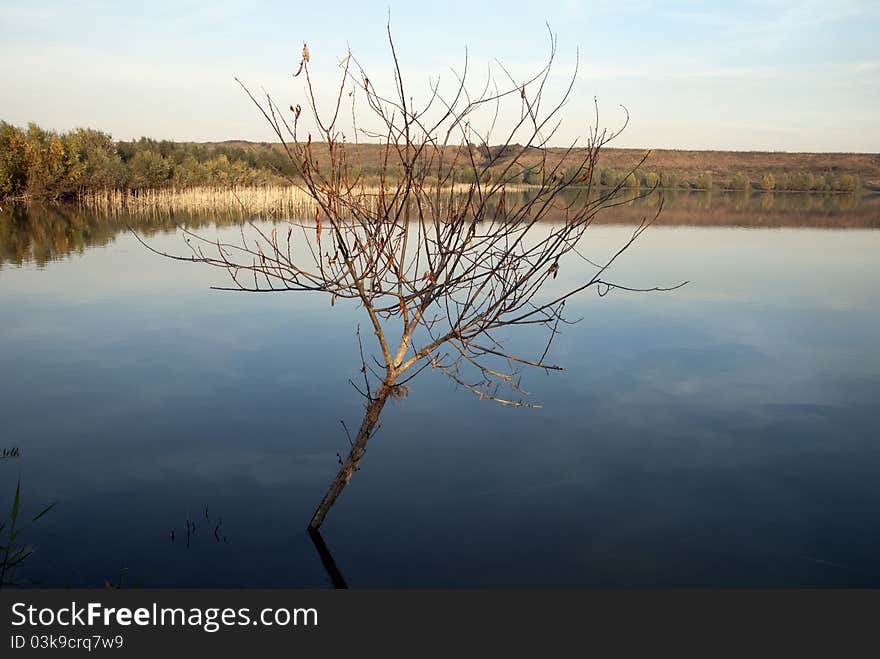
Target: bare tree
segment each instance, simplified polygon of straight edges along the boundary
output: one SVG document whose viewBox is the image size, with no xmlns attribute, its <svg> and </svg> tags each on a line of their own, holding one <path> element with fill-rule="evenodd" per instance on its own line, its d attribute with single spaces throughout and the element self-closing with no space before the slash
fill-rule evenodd
<svg viewBox="0 0 880 659">
<path fill-rule="evenodd" d="M 341 80 L 329 111 L 321 112 L 309 68 L 310 53 L 305 45 L 297 76 L 304 75 L 305 111 L 299 103 L 284 110 L 268 93 L 261 101 L 242 86 L 268 121 L 300 176 L 291 182 L 302 187 L 314 202 L 314 217 L 290 221 L 285 236 L 251 224 L 253 235 L 231 245 L 188 233 L 192 254 L 181 258 L 226 269 L 233 283 L 221 289 L 253 292 L 314 291 L 329 295 L 331 303 L 348 298 L 362 305 L 378 347 L 377 356 L 365 356 L 359 331 L 362 377 L 352 384 L 364 398 L 366 410 L 348 453 L 308 525 L 316 531 L 358 467 L 388 399 L 405 394 L 407 383 L 426 367 L 440 372 L 478 397 L 510 406 L 526 406 L 519 378 L 521 368 L 562 370 L 547 359 L 569 298 L 594 286 L 602 296 L 614 288 L 641 290 L 616 285 L 605 277 L 609 268 L 657 217 L 646 217 L 611 257 L 601 264 L 586 260 L 587 273 L 574 287 L 547 293 L 567 255 L 579 256 L 578 244 L 600 211 L 621 203 L 622 186 L 601 190 L 593 178 L 601 148 L 621 132 L 600 130 L 598 108 L 590 118 L 584 144 L 549 150 L 576 79 L 577 65 L 556 100 L 547 100 L 557 45 L 551 33 L 548 60 L 537 73 L 520 82 L 500 64 L 479 88 L 472 90 L 467 59 L 449 91 L 442 91 L 439 79 L 429 83 L 425 102 L 416 107 L 401 73 L 400 60 L 388 29 L 394 84 L 389 92 L 380 91 L 350 51 L 340 62 Z M 546 334 L 532 355 L 515 354 L 504 347 L 501 330 L 521 326 L 539 328 Z M 379 160 L 373 175 L 349 155 L 353 148 L 345 134 L 377 144 Z M 520 184 L 527 170 L 537 182 L 523 191 Z"/>
</svg>

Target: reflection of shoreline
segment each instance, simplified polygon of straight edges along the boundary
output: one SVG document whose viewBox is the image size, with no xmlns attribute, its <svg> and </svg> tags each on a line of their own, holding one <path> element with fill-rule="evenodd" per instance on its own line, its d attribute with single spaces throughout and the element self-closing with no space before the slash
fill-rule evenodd
<svg viewBox="0 0 880 659">
<path fill-rule="evenodd" d="M 671 190 L 658 191 L 645 198 L 636 198 L 638 191 L 624 191 L 620 205 L 603 211 L 596 218 L 596 224 L 638 224 L 644 216 L 656 212 L 662 198 L 664 206 L 657 224 L 669 226 L 732 226 L 739 227 L 851 229 L 880 228 L 880 194 L 861 195 L 833 193 L 681 191 Z M 40 266 L 86 248 L 105 245 L 130 227 L 147 236 L 160 232 L 171 232 L 181 225 L 196 228 L 207 226 L 232 226 L 255 217 L 232 212 L 160 212 L 133 214 L 99 213 L 73 205 L 25 206 L 4 205 L 0 211 L 0 267 L 8 263 L 19 265 L 32 262 Z M 544 221 L 564 221 L 562 211 L 548 213 Z M 509 191 L 507 195 L 528 195 L 528 191 Z M 570 195 L 572 199 L 579 193 L 575 189 Z"/>
<path fill-rule="evenodd" d="M 597 217 L 597 223 L 610 224 L 637 224 L 650 209 L 655 212 L 662 197 L 664 206 L 657 223 L 668 226 L 681 226 L 777 228 L 866 229 L 880 228 L 880 197 L 873 195 L 860 196 L 834 193 L 750 192 L 673 192 L 662 192 L 654 196 L 617 207 Z"/>
</svg>

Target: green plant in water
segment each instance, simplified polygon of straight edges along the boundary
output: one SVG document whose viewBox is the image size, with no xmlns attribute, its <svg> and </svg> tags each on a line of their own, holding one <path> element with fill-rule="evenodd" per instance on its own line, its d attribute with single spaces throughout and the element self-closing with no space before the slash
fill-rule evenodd
<svg viewBox="0 0 880 659">
<path fill-rule="evenodd" d="M 0 589 L 4 586 L 16 585 L 12 578 L 13 573 L 32 553 L 32 549 L 25 545 L 17 546 L 16 541 L 21 534 L 29 525 L 42 517 L 55 507 L 56 503 L 52 503 L 41 511 L 24 527 L 17 527 L 19 519 L 21 502 L 20 479 L 18 480 L 11 511 L 8 518 L 0 522 L 0 538 L 4 538 L 5 544 L 0 545 L 0 552 L 4 556 L 0 566 Z M 8 526 L 8 536 L 4 535 Z"/>
</svg>

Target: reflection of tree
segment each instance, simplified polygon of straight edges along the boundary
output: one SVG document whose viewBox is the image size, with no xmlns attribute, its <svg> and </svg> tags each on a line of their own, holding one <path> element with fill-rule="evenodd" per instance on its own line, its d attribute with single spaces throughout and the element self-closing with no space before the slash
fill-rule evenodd
<svg viewBox="0 0 880 659">
<path fill-rule="evenodd" d="M 146 215 L 104 214 L 86 210 L 74 205 L 29 206 L 19 205 L 7 205 L 0 210 L 0 267 L 5 263 L 21 264 L 31 262 L 41 266 L 72 253 L 80 253 L 89 247 L 107 245 L 120 233 L 132 227 L 149 236 L 157 232 L 174 232 L 181 223 L 196 227 L 208 225 L 220 226 L 238 224 L 243 220 L 242 215 L 228 214 L 198 214 L 164 213 Z"/>
<path fill-rule="evenodd" d="M 705 211 L 711 209 L 712 195 L 711 191 L 706 190 L 697 191 L 694 196 L 695 198 L 697 208 Z"/>
<path fill-rule="evenodd" d="M 748 191 L 735 191 L 730 193 L 730 199 L 734 210 L 741 212 L 747 210 L 750 206 L 751 197 Z"/>
<path fill-rule="evenodd" d="M 319 555 L 321 561 L 335 589 L 347 589 L 348 586 L 341 572 L 338 568 L 333 557 L 322 536 L 317 529 L 309 529 L 309 535 Z"/>
<path fill-rule="evenodd" d="M 661 190 L 643 198 L 630 193 L 625 205 L 609 209 L 597 221 L 604 223 L 637 224 L 644 213 L 657 207 L 662 197 L 664 208 L 660 223 L 670 225 L 711 225 L 843 228 L 876 226 L 880 208 L 880 199 L 853 194 L 770 192 L 739 194 Z M 194 227 L 239 225 L 245 218 L 239 213 L 212 213 L 156 212 L 148 214 L 103 213 L 87 210 L 74 205 L 33 206 L 5 205 L 0 210 L 0 268 L 5 264 L 34 263 L 41 267 L 68 254 L 82 252 L 89 247 L 105 245 L 130 227 L 145 235 L 161 232 L 173 232 L 181 225 Z M 532 191 L 522 190 L 508 193 L 517 205 L 525 204 Z M 571 203 L 581 191 L 574 190 L 565 192 L 564 200 Z M 561 219 L 561 213 L 550 210 L 545 220 Z M 765 213 L 759 223 L 757 211 Z"/>
</svg>

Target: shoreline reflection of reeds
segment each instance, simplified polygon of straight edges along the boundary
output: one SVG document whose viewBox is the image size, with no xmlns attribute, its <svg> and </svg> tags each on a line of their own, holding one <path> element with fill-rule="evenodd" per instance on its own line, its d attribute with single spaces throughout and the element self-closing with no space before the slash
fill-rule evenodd
<svg viewBox="0 0 880 659">
<path fill-rule="evenodd" d="M 272 219 L 283 222 L 286 217 L 311 217 L 315 209 L 306 194 L 294 187 L 269 187 L 234 190 L 222 189 L 195 191 L 156 191 L 148 195 L 125 197 L 120 207 L 115 201 L 94 199 L 92 203 L 44 205 L 3 205 L 0 209 L 0 265 L 33 263 L 40 267 L 73 253 L 81 253 L 88 248 L 106 245 L 122 232 L 132 228 L 145 235 L 173 231 L 184 225 L 190 228 L 234 226 L 248 220 Z M 645 215 L 655 212 L 662 199 L 664 206 L 657 225 L 670 226 L 728 226 L 762 228 L 880 229 L 880 195 L 722 192 L 657 191 L 645 198 L 620 197 L 621 204 L 600 213 L 596 221 L 600 224 L 638 224 Z M 548 213 L 546 221 L 564 221 L 564 213 Z M 529 195 L 529 189 L 507 190 L 506 195 Z"/>
</svg>

